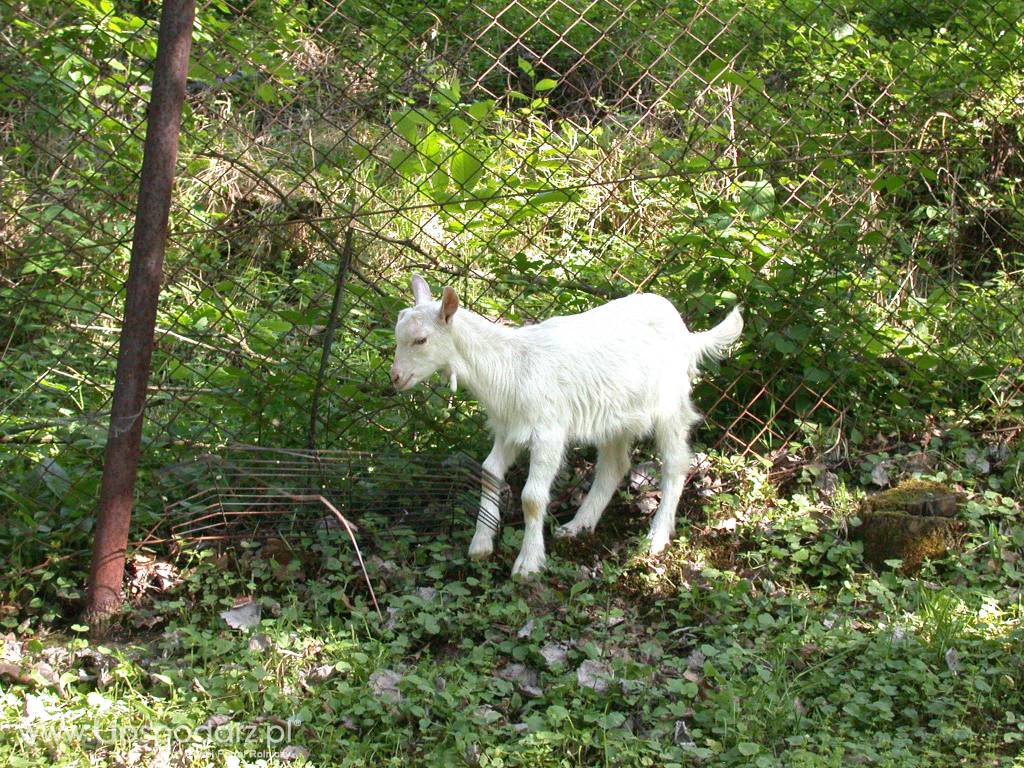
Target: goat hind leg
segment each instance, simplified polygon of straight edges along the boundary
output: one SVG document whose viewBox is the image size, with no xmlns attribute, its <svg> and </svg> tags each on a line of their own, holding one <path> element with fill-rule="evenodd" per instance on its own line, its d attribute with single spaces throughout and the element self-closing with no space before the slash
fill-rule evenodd
<svg viewBox="0 0 1024 768">
<path fill-rule="evenodd" d="M 573 519 L 555 530 L 555 536 L 561 538 L 570 538 L 582 533 L 588 533 L 594 530 L 619 484 L 630 466 L 630 441 L 624 437 L 600 445 L 592 485 L 587 495 Z"/>
<path fill-rule="evenodd" d="M 656 436 L 662 460 L 661 500 L 648 536 L 651 554 L 659 554 L 666 548 L 675 531 L 676 512 L 680 496 L 690 467 L 691 459 L 689 444 L 689 431 L 697 416 L 688 409 L 684 409 L 678 416 L 657 425 Z"/>
</svg>

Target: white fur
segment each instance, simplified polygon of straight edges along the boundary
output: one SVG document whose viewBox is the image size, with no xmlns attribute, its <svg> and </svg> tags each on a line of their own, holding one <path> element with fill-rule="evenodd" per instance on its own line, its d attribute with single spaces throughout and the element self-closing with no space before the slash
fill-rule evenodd
<svg viewBox="0 0 1024 768">
<path fill-rule="evenodd" d="M 651 553 L 661 553 L 674 533 L 676 508 L 690 463 L 689 430 L 699 418 L 690 401 L 691 379 L 702 359 L 722 357 L 741 334 L 743 323 L 738 306 L 714 329 L 691 334 L 670 301 L 652 294 L 634 294 L 577 315 L 555 317 L 537 325 L 516 328 L 501 326 L 459 306 L 454 291 L 447 287 L 441 301 L 433 301 L 424 280 L 413 276 L 414 307 L 401 311 L 396 326 L 396 353 L 390 376 L 397 389 L 408 389 L 440 369 L 470 390 L 487 412 L 495 443 L 483 466 L 500 481 L 523 447 L 530 450 L 529 476 L 522 493 L 525 528 L 522 548 L 513 568 L 513 576 L 529 576 L 544 566 L 543 520 L 551 487 L 569 443 L 594 444 L 599 450 L 593 485 L 573 520 L 555 531 L 559 537 L 593 530 L 630 464 L 630 448 L 636 439 L 653 432 L 662 458 L 662 497 L 649 534 Z M 494 531 L 483 521 L 499 516 L 493 494 L 484 491 L 477 527 L 468 554 L 479 559 L 492 553 Z"/>
</svg>

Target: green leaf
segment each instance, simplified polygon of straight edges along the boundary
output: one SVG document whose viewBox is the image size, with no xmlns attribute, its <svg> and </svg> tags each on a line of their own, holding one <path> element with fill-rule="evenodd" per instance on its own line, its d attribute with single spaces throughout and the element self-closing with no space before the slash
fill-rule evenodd
<svg viewBox="0 0 1024 768">
<path fill-rule="evenodd" d="M 770 182 L 764 181 L 740 181 L 737 199 L 738 207 L 745 211 L 749 217 L 756 221 L 767 215 L 775 205 L 775 195 L 774 188 Z"/>
<path fill-rule="evenodd" d="M 450 136 L 454 139 L 458 139 L 467 135 L 471 129 L 470 125 L 463 119 L 457 116 L 452 116 L 449 122 L 450 126 Z"/>
<path fill-rule="evenodd" d="M 894 175 L 888 175 L 880 178 L 875 181 L 872 186 L 877 191 L 888 193 L 893 193 L 899 191 L 905 184 L 905 180 L 902 176 Z"/>
<path fill-rule="evenodd" d="M 424 166 L 418 153 L 411 150 L 397 150 L 390 156 L 389 161 L 390 167 L 407 179 L 420 174 L 424 172 Z"/>
<path fill-rule="evenodd" d="M 494 108 L 496 102 L 492 99 L 488 99 L 475 102 L 469 105 L 466 109 L 467 114 L 474 120 L 479 121 L 485 119 Z"/>
<path fill-rule="evenodd" d="M 441 135 L 438 131 L 430 128 L 421 140 L 416 144 L 416 148 L 419 153 L 434 164 L 438 163 L 442 151 L 441 140 Z"/>
<path fill-rule="evenodd" d="M 796 344 L 782 336 L 778 335 L 774 335 L 772 342 L 775 348 L 780 352 L 784 354 L 793 354 L 797 349 Z"/>
<path fill-rule="evenodd" d="M 754 75 L 747 73 L 738 72 L 731 70 L 722 71 L 721 78 L 726 81 L 742 88 L 749 88 L 757 92 L 764 91 L 764 81 Z"/>
<path fill-rule="evenodd" d="M 549 707 L 548 708 L 546 713 L 549 720 L 554 724 L 570 719 L 570 713 L 568 709 L 561 705 L 556 704 Z"/>
<path fill-rule="evenodd" d="M 419 622 L 429 634 L 440 634 L 441 628 L 436 616 L 429 613 L 421 613 L 417 616 Z"/>
<path fill-rule="evenodd" d="M 721 77 L 728 68 L 728 63 L 721 60 L 715 60 L 708 68 L 703 79 L 709 84 L 711 84 Z"/>
<path fill-rule="evenodd" d="M 577 201 L 581 194 L 576 190 L 551 190 L 544 192 L 540 192 L 530 198 L 507 219 L 508 224 L 524 219 L 540 215 L 545 211 L 541 207 L 553 203 L 564 203 Z"/>
<path fill-rule="evenodd" d="M 268 103 L 272 103 L 275 99 L 275 92 L 273 87 L 268 83 L 261 83 L 256 90 L 257 97 L 262 101 Z"/>
<path fill-rule="evenodd" d="M 535 84 L 534 89 L 537 92 L 545 92 L 551 90 L 557 86 L 557 80 L 546 78 L 539 81 Z"/>
<path fill-rule="evenodd" d="M 475 185 L 483 171 L 483 164 L 476 156 L 465 150 L 460 150 L 453 155 L 450 164 L 450 175 L 453 181 L 461 188 L 468 191 Z"/>
<path fill-rule="evenodd" d="M 430 114 L 416 109 L 408 109 L 392 113 L 392 121 L 395 131 L 410 144 L 415 146 L 419 140 L 419 127 L 431 125 Z"/>
<path fill-rule="evenodd" d="M 420 191 L 426 194 L 432 200 L 439 203 L 446 203 L 450 198 L 447 191 L 449 176 L 446 170 L 441 167 L 436 167 L 427 179 L 425 184 L 420 184 Z"/>
<path fill-rule="evenodd" d="M 574 202 L 579 200 L 580 194 L 578 190 L 551 190 L 549 191 L 540 193 L 534 196 L 529 202 L 534 205 L 541 205 L 556 202 Z"/>
<path fill-rule="evenodd" d="M 750 757 L 756 754 L 760 751 L 760 747 L 758 744 L 750 742 L 740 742 L 737 746 L 737 750 L 744 756 Z"/>
<path fill-rule="evenodd" d="M 449 84 L 441 84 L 430 96 L 430 101 L 442 109 L 451 109 L 458 106 L 461 96 L 461 90 L 458 81 L 454 80 Z"/>
<path fill-rule="evenodd" d="M 275 334 L 279 334 L 287 332 L 292 328 L 292 324 L 284 320 L 271 317 L 262 319 L 258 324 L 259 329 Z"/>
<path fill-rule="evenodd" d="M 618 728 L 625 722 L 625 716 L 622 712 L 612 711 L 598 720 L 601 728 L 605 730 L 610 730 Z"/>
</svg>

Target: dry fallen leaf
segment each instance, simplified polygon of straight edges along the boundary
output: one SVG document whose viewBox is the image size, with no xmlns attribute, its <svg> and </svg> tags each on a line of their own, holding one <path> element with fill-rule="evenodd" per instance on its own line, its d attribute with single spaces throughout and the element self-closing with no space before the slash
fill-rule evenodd
<svg viewBox="0 0 1024 768">
<path fill-rule="evenodd" d="M 642 514 L 646 516 L 652 515 L 657 509 L 660 503 L 660 499 L 661 495 L 659 491 L 649 491 L 640 496 L 635 503 L 637 510 Z"/>
<path fill-rule="evenodd" d="M 657 469 L 654 462 L 644 462 L 632 468 L 629 475 L 629 484 L 630 490 L 638 491 L 655 486 L 657 483 Z"/>
<path fill-rule="evenodd" d="M 892 462 L 886 461 L 881 461 L 872 468 L 871 475 L 871 479 L 873 483 L 881 487 L 890 485 L 891 482 L 889 474 L 889 469 Z"/>
<path fill-rule="evenodd" d="M 543 692 L 538 686 L 539 678 L 537 672 L 519 663 L 510 663 L 496 672 L 496 676 L 504 680 L 515 683 L 519 690 L 530 698 L 537 698 L 543 696 Z"/>
<path fill-rule="evenodd" d="M 316 684 L 325 682 L 338 674 L 338 671 L 334 665 L 326 664 L 314 667 L 301 675 L 302 681 L 306 683 Z"/>
<path fill-rule="evenodd" d="M 41 698 L 31 694 L 26 694 L 24 705 L 24 710 L 23 721 L 32 721 L 46 718 L 49 714 L 44 702 Z"/>
<path fill-rule="evenodd" d="M 264 653 L 268 651 L 273 647 L 273 643 L 270 637 L 262 632 L 258 634 L 254 634 L 249 640 L 248 645 L 249 650 L 259 653 Z"/>
<path fill-rule="evenodd" d="M 14 663 L 16 664 L 22 660 L 23 654 L 22 644 L 18 640 L 13 634 L 8 634 L 0 638 L 0 661 Z"/>
<path fill-rule="evenodd" d="M 565 664 L 567 660 L 567 649 L 563 644 L 552 642 L 545 645 L 540 649 L 540 653 L 549 667 L 561 665 Z"/>
<path fill-rule="evenodd" d="M 35 682 L 31 677 L 24 673 L 19 665 L 6 662 L 0 662 L 0 678 L 12 682 L 23 685 L 33 686 Z"/>
<path fill-rule="evenodd" d="M 293 761 L 302 758 L 308 758 L 310 754 L 308 748 L 298 745 L 289 745 L 282 749 L 279 754 L 280 759 L 284 761 Z"/>
<path fill-rule="evenodd" d="M 824 495 L 831 496 L 835 493 L 838 483 L 838 476 L 834 473 L 824 469 L 816 478 L 815 485 Z"/>
<path fill-rule="evenodd" d="M 611 667 L 607 663 L 594 660 L 584 660 L 577 670 L 577 681 L 580 686 L 590 688 L 600 693 L 606 691 L 610 684 L 613 674 Z"/>
<path fill-rule="evenodd" d="M 393 702 L 401 701 L 402 695 L 398 687 L 403 677 L 400 673 L 389 669 L 381 669 L 371 674 L 368 679 L 370 689 L 374 696 Z"/>
<path fill-rule="evenodd" d="M 230 609 L 221 612 L 220 616 L 231 628 L 236 629 L 248 630 L 259 624 L 261 617 L 261 609 L 259 603 L 254 601 L 250 601 L 237 605 Z"/>
<path fill-rule="evenodd" d="M 211 733 L 221 726 L 225 725 L 231 721 L 232 717 L 226 714 L 214 714 L 207 718 L 202 727 L 203 730 Z"/>
<path fill-rule="evenodd" d="M 673 742 L 676 746 L 696 746 L 692 738 L 684 720 L 677 720 L 674 725 Z"/>
</svg>

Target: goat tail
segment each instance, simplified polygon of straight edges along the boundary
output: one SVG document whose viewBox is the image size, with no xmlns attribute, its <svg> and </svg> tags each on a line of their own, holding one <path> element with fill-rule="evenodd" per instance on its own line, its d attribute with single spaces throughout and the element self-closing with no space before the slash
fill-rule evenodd
<svg viewBox="0 0 1024 768">
<path fill-rule="evenodd" d="M 741 315 L 742 305 L 737 305 L 723 321 L 711 329 L 693 334 L 694 353 L 692 369 L 695 374 L 697 365 L 706 360 L 719 360 L 726 356 L 730 348 L 738 339 L 742 331 L 744 323 Z"/>
</svg>

